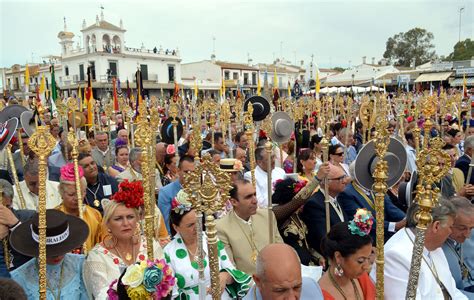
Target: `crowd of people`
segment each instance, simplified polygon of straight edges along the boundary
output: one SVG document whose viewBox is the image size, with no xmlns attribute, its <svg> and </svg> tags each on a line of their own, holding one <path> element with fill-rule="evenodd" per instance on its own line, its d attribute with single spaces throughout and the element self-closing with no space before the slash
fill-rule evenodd
<svg viewBox="0 0 474 300">
<path fill-rule="evenodd" d="M 0 184 L 2 199 L 0 206 L 0 238 L 7 242 L 0 249 L 0 299 L 39 299 L 38 261 L 39 221 L 38 209 L 40 180 L 46 180 L 46 210 L 47 299 L 115 299 L 110 292 L 131 280 L 123 274 L 138 263 L 159 258 L 169 265 L 175 279 L 170 299 L 199 299 L 199 288 L 210 289 L 210 258 L 206 235 L 196 238 L 205 228 L 198 228 L 196 220 L 200 217 L 183 188 L 186 174 L 195 170 L 195 156 L 210 155 L 213 162 L 231 177 L 230 199 L 216 215 L 219 280 L 222 299 L 375 299 L 376 213 L 374 192 L 362 183 L 356 164 L 364 147 L 362 126 L 355 122 L 354 131 L 342 120 L 336 120 L 329 125 L 328 160 L 324 161 L 321 128 L 314 122 L 301 131 L 295 130 L 287 142 L 274 144 L 270 153 L 265 148 L 269 135 L 262 131 L 252 140 L 233 123 L 231 134 L 202 128 L 187 128 L 176 146 L 166 143 L 163 137 L 157 139 L 151 167 L 155 179 L 153 257 L 148 257 L 145 220 L 142 166 L 145 159 L 142 149 L 134 146 L 132 134 L 124 125 L 121 116 L 116 115 L 110 128 L 79 135 L 79 178 L 76 178 L 72 156 L 73 147 L 67 140 L 63 125 L 55 117 L 45 121 L 58 144 L 48 158 L 47 179 L 39 176 L 39 158 L 29 146 L 30 136 L 25 132 L 10 141 L 13 154 L 13 166 L 8 159 L 8 148 L 0 144 Z M 451 158 L 449 172 L 438 184 L 441 197 L 432 211 L 433 220 L 426 231 L 417 295 L 418 299 L 474 299 L 474 209 L 471 199 L 474 195 L 474 179 L 471 173 L 474 144 L 474 126 L 465 116 L 461 122 L 454 118 L 439 118 L 430 131 L 431 136 L 441 136 L 446 143 L 443 149 Z M 390 121 L 388 127 L 391 137 L 402 142 L 407 162 L 403 176 L 387 190 L 384 200 L 384 264 L 385 299 L 405 299 L 416 230 L 418 205 L 414 202 L 417 173 L 416 155 L 421 141 L 415 138 L 414 128 L 424 129 L 421 120 L 406 118 L 401 126 L 396 119 Z M 203 145 L 200 154 L 190 146 L 191 130 L 201 130 Z M 255 166 L 251 165 L 250 155 L 255 156 Z M 271 238 L 269 231 L 270 222 L 274 224 Z M 204 279 L 198 270 L 203 263 Z M 268 183 L 269 171 L 272 183 L 270 192 Z M 267 213 L 270 199 L 272 214 Z M 77 186 L 83 199 L 79 202 Z M 200 262 L 199 249 L 204 259 Z"/>
</svg>

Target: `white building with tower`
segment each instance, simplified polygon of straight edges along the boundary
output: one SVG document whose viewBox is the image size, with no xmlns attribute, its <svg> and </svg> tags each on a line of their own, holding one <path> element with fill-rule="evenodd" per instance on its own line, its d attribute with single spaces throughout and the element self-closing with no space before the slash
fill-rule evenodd
<svg viewBox="0 0 474 300">
<path fill-rule="evenodd" d="M 135 74 L 138 69 L 142 71 L 143 87 L 147 96 L 159 95 L 162 88 L 167 96 L 173 90 L 175 82 L 181 83 L 181 57 L 178 49 L 164 50 L 161 46 L 148 49 L 142 43 L 141 47 L 136 48 L 125 46 L 126 39 L 125 35 L 126 31 L 121 20 L 119 26 L 106 21 L 102 11 L 100 19 L 97 15 L 94 23 L 88 24 L 83 20 L 81 32 L 83 48 L 78 44 L 74 46 L 74 33 L 68 31 L 65 19 L 63 31 L 59 32 L 58 37 L 61 48 L 61 60 L 62 72 L 57 80 L 62 82 L 61 89 L 70 93 L 84 87 L 87 83 L 87 68 L 91 66 L 91 72 L 93 92 L 96 99 L 107 97 L 112 89 L 112 77 L 120 80 L 121 88 L 125 90 L 127 79 L 131 89 L 136 89 Z"/>
</svg>

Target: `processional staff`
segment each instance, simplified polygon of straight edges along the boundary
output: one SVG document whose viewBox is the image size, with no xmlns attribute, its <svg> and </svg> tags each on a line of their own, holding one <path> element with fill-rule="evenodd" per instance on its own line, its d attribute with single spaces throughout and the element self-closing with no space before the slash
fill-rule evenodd
<svg viewBox="0 0 474 300">
<path fill-rule="evenodd" d="M 428 148 L 428 135 L 426 132 L 423 150 L 417 153 L 417 158 L 416 163 L 419 176 L 415 201 L 419 206 L 419 210 L 415 216 L 417 221 L 414 244 L 406 294 L 406 299 L 416 299 L 416 293 L 421 267 L 421 262 L 423 253 L 426 229 L 432 221 L 432 217 L 431 212 L 433 207 L 437 205 L 437 201 L 440 191 L 438 187 L 433 188 L 433 184 L 439 182 L 448 172 L 450 168 L 450 156 L 441 149 L 445 144 L 441 138 L 434 138 L 429 141 L 430 148 Z M 425 122 L 425 131 L 429 131 L 432 125 L 431 118 L 434 112 L 432 108 L 435 108 L 434 98 L 429 98 L 425 97 L 423 111 L 425 117 L 427 118 Z"/>
<path fill-rule="evenodd" d="M 3 249 L 4 259 L 5 265 L 8 271 L 10 268 L 11 259 L 10 255 L 8 241 L 8 236 L 6 236 L 6 237 L 2 239 Z M 6 204 L 3 197 L 3 187 L 4 186 L 0 185 L 0 203 L 2 203 L 2 205 L 6 206 Z"/>
<path fill-rule="evenodd" d="M 39 157 L 39 192 L 38 209 L 39 215 L 38 220 L 39 242 L 38 272 L 39 282 L 39 296 L 40 300 L 46 300 L 47 285 L 46 268 L 46 191 L 47 169 L 47 159 L 50 153 L 54 148 L 56 144 L 56 140 L 50 133 L 48 125 L 42 125 L 37 127 L 36 131 L 30 138 L 28 142 L 29 148 Z M 39 111 L 40 116 L 43 117 L 44 109 L 40 106 Z"/>
<path fill-rule="evenodd" d="M 154 226 L 154 211 L 155 203 L 154 198 L 151 197 L 150 180 L 149 148 L 152 137 L 152 129 L 147 118 L 146 102 L 143 102 L 139 107 L 139 112 L 140 116 L 137 128 L 135 132 L 137 143 L 142 149 L 142 154 L 141 168 L 143 180 L 145 215 L 145 232 L 147 244 L 147 256 L 150 258 L 154 257 L 153 241 L 155 236 L 153 228 Z"/>
<path fill-rule="evenodd" d="M 245 133 L 247 137 L 248 141 L 249 154 L 250 158 L 250 164 L 252 184 L 255 188 L 256 186 L 255 171 L 255 164 L 256 166 L 255 157 L 255 145 L 253 135 L 254 131 L 253 116 L 252 118 L 253 110 L 253 106 L 251 103 L 247 106 L 247 110 L 244 114 L 244 122 L 246 129 Z"/>
</svg>

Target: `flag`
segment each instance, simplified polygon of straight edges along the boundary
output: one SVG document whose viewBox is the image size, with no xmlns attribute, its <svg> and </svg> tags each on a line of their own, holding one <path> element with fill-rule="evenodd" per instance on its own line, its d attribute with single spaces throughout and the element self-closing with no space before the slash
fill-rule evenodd
<svg viewBox="0 0 474 300">
<path fill-rule="evenodd" d="M 257 95 L 260 96 L 261 96 L 261 83 L 260 78 L 258 75 L 257 88 Z"/>
<path fill-rule="evenodd" d="M 222 96 L 225 100 L 226 96 L 226 91 L 225 80 L 222 80 Z"/>
<path fill-rule="evenodd" d="M 179 95 L 179 84 L 178 86 L 177 82 L 175 82 L 174 92 L 173 97 L 175 101 L 176 101 Z"/>
<path fill-rule="evenodd" d="M 316 78 L 315 89 L 315 93 L 318 94 L 320 93 L 320 82 L 319 73 L 319 69 L 317 69 L 316 72 Z"/>
<path fill-rule="evenodd" d="M 26 64 L 25 69 L 25 91 L 27 92 L 29 91 L 30 77 L 28 64 Z"/>
<path fill-rule="evenodd" d="M 113 90 L 113 99 L 114 111 L 118 111 L 119 110 L 118 103 L 117 91 L 116 84 L 116 79 L 114 76 L 112 80 Z"/>
<path fill-rule="evenodd" d="M 79 84 L 78 87 L 78 91 L 77 96 L 79 100 L 78 102 L 79 102 L 80 109 L 79 107 L 79 109 L 82 113 L 83 109 L 83 102 L 82 89 Z"/>
<path fill-rule="evenodd" d="M 127 100 L 129 100 L 131 95 L 131 91 L 128 78 L 127 77 L 126 86 L 127 86 L 126 90 L 126 94 Z"/>
<path fill-rule="evenodd" d="M 194 94 L 196 100 L 198 96 L 198 88 L 197 81 L 195 78 L 194 87 Z"/>
<path fill-rule="evenodd" d="M 291 98 L 291 85 L 290 81 L 288 81 L 287 88 L 288 98 Z"/>
<path fill-rule="evenodd" d="M 278 89 L 278 80 L 276 71 L 276 67 L 274 70 L 273 86 L 274 89 Z"/>
<path fill-rule="evenodd" d="M 45 92 L 46 90 L 46 83 L 44 75 L 44 73 L 43 72 L 42 76 L 38 92 L 39 94 L 39 98 L 41 101 L 41 105 L 45 106 L 46 102 Z"/>
<path fill-rule="evenodd" d="M 138 113 L 138 106 L 142 104 L 143 96 L 143 83 L 142 72 L 139 70 L 137 70 L 135 74 L 137 86 L 137 100 L 136 107 Z"/>
<path fill-rule="evenodd" d="M 87 125 L 91 128 L 94 122 L 94 114 L 93 112 L 94 108 L 92 107 L 92 103 L 91 99 L 93 99 L 92 80 L 92 76 L 91 72 L 92 72 L 90 65 L 87 69 L 88 82 L 86 91 L 85 96 L 85 101 L 87 105 Z"/>
<path fill-rule="evenodd" d="M 55 77 L 54 67 L 54 63 L 50 68 L 51 76 L 51 94 L 52 102 L 55 102 L 57 98 L 57 93 Z"/>
<path fill-rule="evenodd" d="M 466 98 L 468 97 L 467 92 L 467 83 L 466 74 L 464 74 L 463 77 L 463 97 Z"/>
</svg>

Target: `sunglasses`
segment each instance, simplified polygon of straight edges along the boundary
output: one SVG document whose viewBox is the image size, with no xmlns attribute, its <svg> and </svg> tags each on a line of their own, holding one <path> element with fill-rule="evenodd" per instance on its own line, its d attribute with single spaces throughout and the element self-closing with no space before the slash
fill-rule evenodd
<svg viewBox="0 0 474 300">
<path fill-rule="evenodd" d="M 342 152 L 339 153 L 335 153 L 332 155 L 342 156 L 345 154 Z"/>
</svg>

